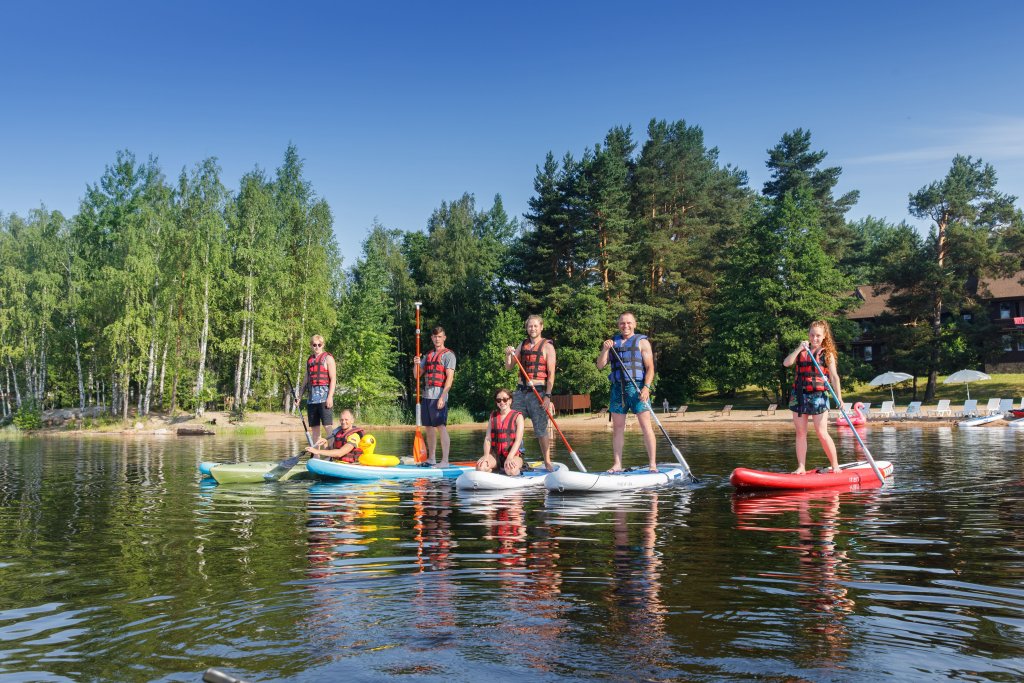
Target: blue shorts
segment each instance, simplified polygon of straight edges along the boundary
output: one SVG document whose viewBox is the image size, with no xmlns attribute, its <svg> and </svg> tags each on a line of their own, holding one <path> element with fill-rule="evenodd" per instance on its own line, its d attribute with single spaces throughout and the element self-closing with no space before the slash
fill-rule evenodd
<svg viewBox="0 0 1024 683">
<path fill-rule="evenodd" d="M 437 406 L 438 399 L 428 399 L 424 398 L 422 401 L 421 417 L 423 425 L 429 427 L 435 427 L 446 426 L 447 422 L 449 404 L 446 400 L 444 408 L 439 410 Z"/>
<path fill-rule="evenodd" d="M 639 397 L 639 392 L 630 381 L 624 385 L 619 382 L 612 382 L 611 387 L 611 394 L 609 406 L 609 412 L 615 414 L 626 414 L 630 411 L 636 414 L 651 410 L 650 406 L 646 403 L 641 401 Z M 622 396 L 623 387 L 625 391 L 625 397 Z"/>
<path fill-rule="evenodd" d="M 824 413 L 829 410 L 829 397 L 827 392 L 802 392 L 799 397 L 794 389 L 791 393 L 788 406 L 791 411 L 799 415 L 816 415 Z"/>
</svg>

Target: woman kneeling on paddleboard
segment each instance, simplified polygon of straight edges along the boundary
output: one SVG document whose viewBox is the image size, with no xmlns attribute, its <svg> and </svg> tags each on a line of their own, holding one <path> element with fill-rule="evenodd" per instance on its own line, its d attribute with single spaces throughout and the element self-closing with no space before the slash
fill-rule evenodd
<svg viewBox="0 0 1024 683">
<path fill-rule="evenodd" d="M 788 368 L 796 364 L 796 373 L 788 407 L 793 413 L 793 421 L 796 431 L 796 452 L 798 464 L 795 474 L 805 474 L 807 448 L 808 418 L 812 421 L 817 435 L 834 471 L 838 471 L 839 464 L 835 445 L 827 429 L 828 393 L 824 377 L 815 365 L 814 360 L 828 373 L 828 380 L 837 398 L 841 402 L 841 387 L 836 365 L 837 355 L 835 345 L 828 322 L 815 320 L 808 329 L 808 340 L 803 342 L 783 360 L 783 366 Z M 809 353 L 814 355 L 813 361 Z"/>
<path fill-rule="evenodd" d="M 484 455 L 477 461 L 476 470 L 484 472 L 502 471 L 509 476 L 518 476 L 523 468 L 523 460 L 521 450 L 524 428 L 524 419 L 521 413 L 511 409 L 512 394 L 504 389 L 499 389 L 494 396 L 497 407 L 491 414 L 484 443 Z"/>
</svg>

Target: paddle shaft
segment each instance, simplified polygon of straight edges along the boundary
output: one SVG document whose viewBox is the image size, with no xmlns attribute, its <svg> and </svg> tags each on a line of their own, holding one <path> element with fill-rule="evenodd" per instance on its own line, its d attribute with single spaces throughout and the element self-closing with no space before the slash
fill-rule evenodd
<svg viewBox="0 0 1024 683">
<path fill-rule="evenodd" d="M 418 367 L 416 371 L 416 398 L 415 415 L 417 434 L 422 425 L 421 420 L 420 390 L 421 376 L 421 368 Z M 421 344 L 420 314 L 421 302 L 415 302 L 416 316 L 416 328 L 415 328 L 417 364 L 419 364 L 419 359 L 421 351 L 420 342 Z"/>
<path fill-rule="evenodd" d="M 686 471 L 688 477 L 695 482 L 699 481 L 690 468 L 682 454 L 672 441 L 666 430 L 657 416 L 649 400 L 646 404 L 647 405 L 654 420 L 668 442 L 673 455 Z M 632 375 L 626 369 L 613 343 L 610 349 L 618 362 L 620 372 L 628 376 L 632 384 L 637 391 L 639 398 L 640 389 Z"/>
<path fill-rule="evenodd" d="M 872 455 L 857 431 L 842 405 L 842 403 L 832 386 L 829 380 L 812 352 L 807 348 L 805 350 L 824 382 L 826 387 L 839 406 L 842 415 L 851 426 L 851 430 L 862 448 L 870 464 L 880 483 L 884 484 L 885 480 Z"/>
<path fill-rule="evenodd" d="M 312 447 L 314 444 L 311 435 L 301 408 L 301 398 L 297 395 L 294 387 L 290 386 L 292 396 L 302 424 L 308 445 Z"/>
<path fill-rule="evenodd" d="M 548 416 L 569 452 L 570 456 L 579 470 L 585 473 L 587 471 L 576 453 L 569 443 L 557 424 L 555 418 L 549 414 Z M 529 374 L 521 363 L 517 355 L 513 354 L 513 358 L 529 383 L 531 379 Z M 534 385 L 531 382 L 529 385 L 543 408 L 543 399 Z"/>
</svg>

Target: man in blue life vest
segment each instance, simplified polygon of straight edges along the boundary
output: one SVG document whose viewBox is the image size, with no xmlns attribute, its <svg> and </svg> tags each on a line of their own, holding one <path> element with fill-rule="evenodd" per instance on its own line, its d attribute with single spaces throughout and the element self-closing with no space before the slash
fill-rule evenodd
<svg viewBox="0 0 1024 683">
<path fill-rule="evenodd" d="M 333 402 L 336 385 L 336 365 L 334 357 L 324 349 L 324 338 L 320 335 L 314 335 L 311 340 L 311 353 L 307 360 L 305 379 L 300 394 L 300 398 L 309 386 L 310 398 L 307 404 L 308 425 L 316 438 L 322 438 L 330 429 L 333 424 Z"/>
<path fill-rule="evenodd" d="M 549 418 L 551 410 L 551 395 L 555 380 L 556 356 L 555 348 L 551 340 L 543 338 L 543 321 L 540 315 L 531 315 L 526 320 L 525 325 L 527 337 L 516 347 L 509 346 L 505 350 L 506 357 L 505 364 L 507 371 L 516 368 L 515 357 L 526 370 L 526 376 L 520 369 L 517 388 L 513 394 L 512 408 L 529 417 L 547 470 L 552 471 L 553 467 L 550 459 Z M 543 402 L 538 401 L 535 391 L 543 398 Z"/>
<path fill-rule="evenodd" d="M 657 471 L 656 454 L 656 441 L 651 419 L 650 393 L 655 374 L 652 348 L 646 336 L 635 332 L 637 322 L 634 314 L 628 310 L 620 315 L 617 322 L 619 333 L 612 339 L 605 340 L 595 365 L 600 370 L 611 364 L 610 378 L 611 392 L 609 407 L 613 425 L 613 464 L 609 472 L 622 472 L 622 456 L 627 412 L 631 410 L 637 415 L 651 471 Z"/>
<path fill-rule="evenodd" d="M 450 389 L 453 381 L 456 364 L 455 354 L 444 346 L 446 335 L 442 326 L 437 326 L 430 332 L 434 348 L 423 357 L 414 357 L 414 376 L 418 379 L 422 374 L 425 378 L 425 388 L 422 400 L 422 422 L 426 429 L 428 458 L 427 463 L 433 466 L 436 462 L 436 448 L 439 431 L 440 432 L 442 455 L 440 466 L 446 468 L 449 464 L 450 439 L 447 429 L 447 421 Z"/>
</svg>

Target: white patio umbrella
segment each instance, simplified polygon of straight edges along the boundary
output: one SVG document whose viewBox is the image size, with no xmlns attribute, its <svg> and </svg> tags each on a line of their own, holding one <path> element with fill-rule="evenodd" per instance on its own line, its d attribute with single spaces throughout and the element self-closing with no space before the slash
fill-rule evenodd
<svg viewBox="0 0 1024 683">
<path fill-rule="evenodd" d="M 881 386 L 888 385 L 890 388 L 890 393 L 894 404 L 895 404 L 893 385 L 914 379 L 912 375 L 900 372 L 889 371 L 873 378 L 869 383 L 870 386 Z"/>
<path fill-rule="evenodd" d="M 967 399 L 970 400 L 969 385 L 969 381 L 978 381 L 991 379 L 989 375 L 979 371 L 969 369 L 965 369 L 954 372 L 943 381 L 944 384 L 949 383 L 964 383 L 967 388 Z"/>
</svg>

